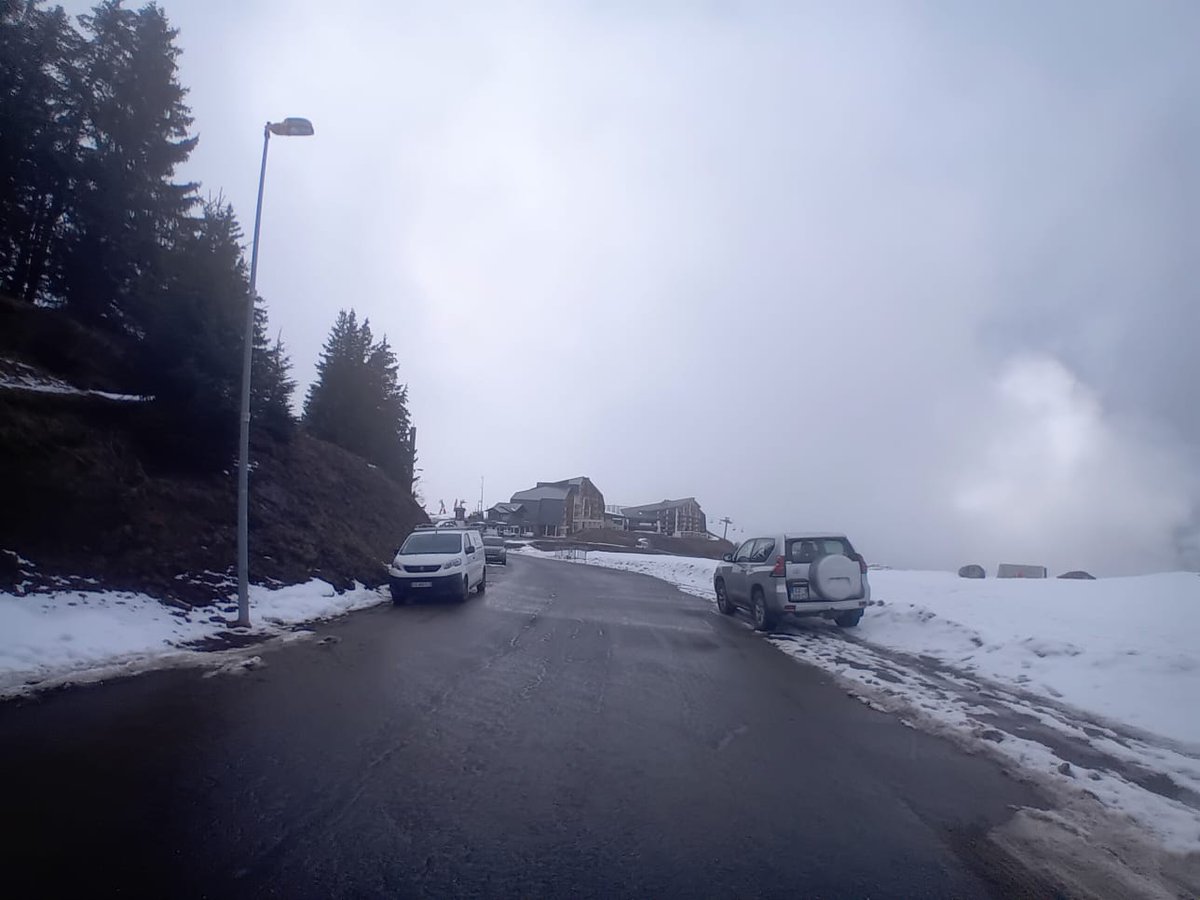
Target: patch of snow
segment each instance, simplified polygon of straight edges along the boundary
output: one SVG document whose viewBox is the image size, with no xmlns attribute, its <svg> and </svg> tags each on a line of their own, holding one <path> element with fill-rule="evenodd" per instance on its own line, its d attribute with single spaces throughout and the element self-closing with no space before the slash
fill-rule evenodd
<svg viewBox="0 0 1200 900">
<path fill-rule="evenodd" d="M 113 591 L 55 591 L 21 595 L 0 592 L 0 696 L 19 694 L 69 678 L 81 680 L 98 670 L 115 674 L 123 669 L 131 671 L 178 663 L 181 656 L 199 658 L 207 655 L 188 647 L 226 632 L 229 624 L 217 612 L 235 610 L 232 597 L 224 604 L 181 611 L 144 594 Z M 329 618 L 381 603 L 385 598 L 378 592 L 360 586 L 340 594 L 324 581 L 314 580 L 304 584 L 275 588 L 252 585 L 250 601 L 253 627 L 242 632 L 266 637 L 282 633 L 287 627 L 307 621 Z"/>
<path fill-rule="evenodd" d="M 63 395 L 94 396 L 114 401 L 125 402 L 146 402 L 153 400 L 152 396 L 125 394 L 78 388 L 60 379 L 40 371 L 29 365 L 12 360 L 0 359 L 0 389 L 4 389 Z"/>
<path fill-rule="evenodd" d="M 16 551 L 0 548 L 0 553 L 10 555 L 15 561 L 19 567 L 26 568 L 30 568 L 34 567 L 34 563 L 30 560 L 23 557 Z"/>
<path fill-rule="evenodd" d="M 92 396 L 96 396 L 115 401 L 126 402 L 149 402 L 155 398 L 151 395 L 143 395 L 125 394 L 96 390 L 87 390 L 85 393 Z"/>
</svg>

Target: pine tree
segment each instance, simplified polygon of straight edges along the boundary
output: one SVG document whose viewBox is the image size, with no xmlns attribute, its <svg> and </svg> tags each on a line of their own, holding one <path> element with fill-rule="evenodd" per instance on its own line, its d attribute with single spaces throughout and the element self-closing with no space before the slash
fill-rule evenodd
<svg viewBox="0 0 1200 900">
<path fill-rule="evenodd" d="M 83 43 L 60 6 L 43 11 L 40 0 L 12 0 L 0 14 L 0 269 L 0 287 L 15 296 L 31 301 L 43 298 L 49 276 L 55 271 L 70 183 L 78 160 L 78 81 L 73 68 Z"/>
<path fill-rule="evenodd" d="M 398 362 L 385 337 L 372 346 L 367 360 L 368 384 L 375 406 L 376 427 L 372 431 L 370 457 L 399 482 L 410 485 L 412 481 L 412 461 L 409 446 L 410 421 L 407 406 L 407 386 L 398 383 Z"/>
<path fill-rule="evenodd" d="M 307 429 L 316 436 L 361 454 L 364 448 L 352 444 L 353 422 L 360 418 L 361 412 L 355 407 L 356 399 L 362 395 L 359 385 L 364 355 L 362 351 L 362 331 L 354 311 L 340 310 L 317 365 L 317 379 L 310 387 L 306 397 L 303 418 Z"/>
<path fill-rule="evenodd" d="M 183 218 L 196 201 L 195 185 L 172 182 L 176 167 L 188 158 L 197 140 L 187 134 L 192 121 L 177 74 L 176 34 L 157 5 L 150 4 L 135 12 L 122 7 L 120 0 L 105 0 L 79 19 L 87 35 L 77 67 L 79 80 L 79 158 L 68 210 L 62 268 L 54 284 L 77 318 L 129 329 L 161 287 L 163 256 L 170 247 Z"/>
<path fill-rule="evenodd" d="M 378 342 L 374 341 L 368 320 L 359 325 L 355 311 L 341 310 L 324 347 L 317 367 L 318 377 L 309 390 L 305 403 L 304 422 L 310 433 L 362 456 L 385 471 L 407 489 L 411 489 L 414 459 L 407 406 L 407 387 L 398 382 L 398 362 L 385 336 Z"/>
<path fill-rule="evenodd" d="M 251 394 L 251 411 L 255 427 L 261 428 L 274 437 L 280 439 L 288 439 L 293 434 L 296 422 L 291 409 L 291 399 L 297 383 L 291 376 L 291 362 L 285 350 L 281 336 L 277 336 L 274 344 L 268 344 L 266 337 L 266 313 L 260 304 L 256 310 L 255 345 L 252 367 Z"/>
<path fill-rule="evenodd" d="M 248 271 L 242 250 L 242 232 L 231 207 L 219 198 L 206 201 L 201 218 L 186 220 L 164 262 L 166 277 L 159 300 L 143 311 L 144 338 L 138 351 L 144 391 L 155 396 L 155 408 L 183 446 L 172 448 L 205 466 L 227 462 L 234 452 L 240 403 L 241 369 L 246 305 L 249 299 Z M 256 310 L 254 335 L 255 351 L 252 373 L 252 416 L 274 437 L 287 437 L 294 423 L 289 404 L 295 386 L 289 375 L 290 363 L 279 338 L 273 347 L 268 344 L 266 314 L 260 305 Z"/>
<path fill-rule="evenodd" d="M 166 449 L 207 465 L 228 463 L 236 439 L 246 307 L 250 299 L 242 233 L 231 208 L 218 198 L 205 204 L 199 216 L 192 215 L 196 186 L 174 182 L 174 172 L 195 146 L 185 90 L 178 81 L 176 34 L 156 4 L 129 11 L 119 0 L 105 0 L 79 19 L 84 33 L 73 28 L 61 8 L 42 9 L 42 0 L 0 0 L 0 288 L 28 300 L 58 300 L 70 316 L 120 330 L 130 348 L 141 392 L 153 395 L 157 432 L 169 440 Z M 280 339 L 269 344 L 265 310 L 255 297 L 252 415 L 267 434 L 283 438 L 293 430 L 291 365 Z"/>
</svg>

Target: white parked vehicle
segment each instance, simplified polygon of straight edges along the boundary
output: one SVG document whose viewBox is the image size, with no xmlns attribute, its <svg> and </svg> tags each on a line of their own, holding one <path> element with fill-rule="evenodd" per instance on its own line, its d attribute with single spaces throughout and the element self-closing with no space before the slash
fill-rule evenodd
<svg viewBox="0 0 1200 900">
<path fill-rule="evenodd" d="M 398 604 L 423 597 L 441 596 L 464 602 L 472 588 L 482 594 L 486 588 L 485 550 L 482 537 L 477 530 L 440 528 L 415 530 L 399 549 L 389 567 L 389 581 L 393 602 Z"/>
</svg>

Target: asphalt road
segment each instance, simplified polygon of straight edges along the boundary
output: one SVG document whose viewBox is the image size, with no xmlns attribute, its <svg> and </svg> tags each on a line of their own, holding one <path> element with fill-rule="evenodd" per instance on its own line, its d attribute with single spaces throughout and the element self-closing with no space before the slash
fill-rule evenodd
<svg viewBox="0 0 1200 900">
<path fill-rule="evenodd" d="M 0 862 L 10 896 L 566 896 L 1047 897 L 1047 890 L 985 839 L 988 830 L 1037 797 L 989 762 L 905 726 L 849 697 L 821 672 L 798 664 L 708 604 L 647 577 L 515 556 L 507 570 L 490 568 L 488 592 L 461 605 L 381 606 L 319 629 L 336 642 L 308 641 L 264 654 L 265 668 L 239 676 L 167 671 L 0 706 L 0 768 L 4 777 Z"/>
</svg>

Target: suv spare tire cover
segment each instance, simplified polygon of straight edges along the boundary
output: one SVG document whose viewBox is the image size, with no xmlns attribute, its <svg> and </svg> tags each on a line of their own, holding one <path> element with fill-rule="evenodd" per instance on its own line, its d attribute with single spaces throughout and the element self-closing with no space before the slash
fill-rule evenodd
<svg viewBox="0 0 1200 900">
<path fill-rule="evenodd" d="M 836 602 L 861 597 L 863 592 L 860 566 L 858 562 L 840 554 L 822 556 L 809 565 L 809 588 L 826 601 Z"/>
</svg>

